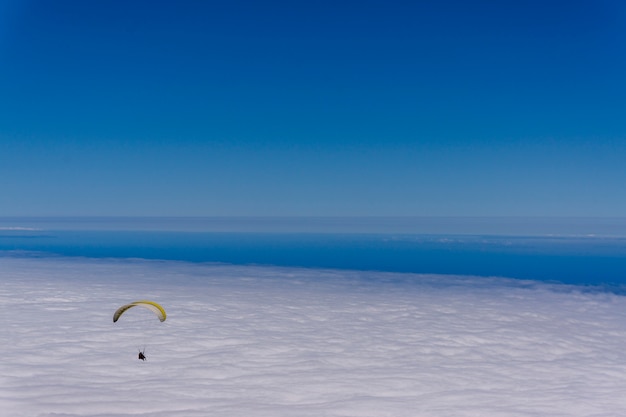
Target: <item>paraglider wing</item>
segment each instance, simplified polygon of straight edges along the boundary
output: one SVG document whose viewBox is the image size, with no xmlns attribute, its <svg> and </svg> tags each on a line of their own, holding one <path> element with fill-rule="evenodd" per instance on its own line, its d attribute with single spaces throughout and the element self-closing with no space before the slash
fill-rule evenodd
<svg viewBox="0 0 626 417">
<path fill-rule="evenodd" d="M 146 308 L 150 310 L 155 313 L 161 322 L 165 321 L 166 317 L 166 313 L 162 306 L 155 302 L 146 300 L 142 300 L 140 301 L 136 301 L 122 306 L 116 310 L 113 316 L 113 322 L 116 322 L 124 312 L 133 307 L 138 306 Z"/>
</svg>

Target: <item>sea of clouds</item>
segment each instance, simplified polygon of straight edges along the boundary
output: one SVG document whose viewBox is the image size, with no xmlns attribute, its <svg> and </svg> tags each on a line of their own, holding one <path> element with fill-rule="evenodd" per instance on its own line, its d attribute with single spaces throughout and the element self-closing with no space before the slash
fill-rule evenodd
<svg viewBox="0 0 626 417">
<path fill-rule="evenodd" d="M 1 345 L 0 406 L 3 415 L 15 417 L 79 417 L 132 416 L 156 417 L 231 416 L 369 416 L 373 417 L 458 416 L 617 416 L 626 409 L 626 296 L 568 286 L 506 279 L 284 268 L 135 260 L 17 257 L 0 257 L 0 314 L 3 324 Z M 122 304 L 148 298 L 163 304 L 169 315 L 162 324 L 146 309 L 132 308 L 114 325 L 111 314 Z M 138 349 L 145 349 L 148 361 L 137 360 Z"/>
</svg>

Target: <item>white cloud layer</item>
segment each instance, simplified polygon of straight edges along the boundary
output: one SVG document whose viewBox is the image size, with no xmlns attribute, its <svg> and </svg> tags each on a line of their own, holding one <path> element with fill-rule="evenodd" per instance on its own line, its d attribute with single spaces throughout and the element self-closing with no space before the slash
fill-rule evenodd
<svg viewBox="0 0 626 417">
<path fill-rule="evenodd" d="M 0 311 L 4 326 L 0 351 L 2 362 L 0 381 L 0 410 L 12 417 L 79 417 L 132 416 L 154 417 L 233 416 L 369 416 L 373 417 L 458 416 L 616 416 L 626 411 L 626 297 L 607 293 L 581 292 L 572 287 L 500 279 L 470 278 L 381 273 L 193 264 L 170 262 L 54 258 L 36 259 L 0 257 Z M 112 314 L 120 304 L 146 298 L 160 302 L 168 310 L 168 319 L 162 324 L 147 310 L 131 311 L 113 325 Z M 146 347 L 147 362 L 137 360 L 137 349 Z"/>
</svg>

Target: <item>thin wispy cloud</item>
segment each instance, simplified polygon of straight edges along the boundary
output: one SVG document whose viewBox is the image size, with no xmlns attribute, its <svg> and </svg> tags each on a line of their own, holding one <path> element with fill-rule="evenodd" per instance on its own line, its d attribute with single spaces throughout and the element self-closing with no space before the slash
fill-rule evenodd
<svg viewBox="0 0 626 417">
<path fill-rule="evenodd" d="M 4 321 L 0 407 L 14 417 L 161 416 L 416 416 L 567 416 L 618 415 L 626 406 L 623 394 L 626 384 L 626 298 L 605 292 L 582 292 L 574 287 L 501 279 L 202 264 L 131 260 L 78 260 L 5 257 L 0 264 L 0 307 Z M 156 300 L 168 310 L 168 319 L 162 324 L 146 310 L 129 312 L 114 325 L 111 314 L 121 304 L 143 298 Z M 147 362 L 137 360 L 138 349 L 146 349 Z"/>
</svg>

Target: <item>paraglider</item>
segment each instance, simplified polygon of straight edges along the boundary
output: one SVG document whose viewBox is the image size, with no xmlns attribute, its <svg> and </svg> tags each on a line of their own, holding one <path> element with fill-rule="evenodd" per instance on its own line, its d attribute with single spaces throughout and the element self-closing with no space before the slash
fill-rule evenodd
<svg viewBox="0 0 626 417">
<path fill-rule="evenodd" d="M 148 309 L 155 313 L 161 322 L 166 321 L 166 313 L 163 307 L 155 302 L 146 300 L 142 300 L 140 301 L 136 301 L 122 306 L 118 308 L 115 312 L 113 316 L 113 322 L 117 322 L 120 317 L 124 313 L 129 309 L 136 306 L 140 306 Z"/>
<path fill-rule="evenodd" d="M 124 313 L 130 309 L 137 306 L 146 308 L 155 314 L 160 321 L 161 322 L 165 321 L 167 316 L 165 311 L 163 307 L 157 303 L 152 301 L 146 300 L 140 300 L 122 306 L 117 309 L 114 313 L 113 318 L 113 323 L 117 322 Z M 145 355 L 145 347 L 142 351 L 140 348 L 138 355 L 138 359 L 144 361 L 147 359 Z"/>
</svg>

